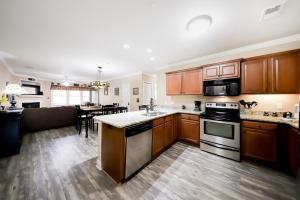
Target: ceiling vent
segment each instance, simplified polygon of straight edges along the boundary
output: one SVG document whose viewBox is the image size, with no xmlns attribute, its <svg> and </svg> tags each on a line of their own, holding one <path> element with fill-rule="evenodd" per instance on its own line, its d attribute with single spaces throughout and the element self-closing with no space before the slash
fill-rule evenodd
<svg viewBox="0 0 300 200">
<path fill-rule="evenodd" d="M 281 11 L 283 8 L 283 7 L 287 0 L 283 1 L 271 7 L 269 7 L 264 10 L 263 10 L 261 18 L 261 22 L 263 20 L 266 20 L 274 17 L 279 15 Z"/>
</svg>

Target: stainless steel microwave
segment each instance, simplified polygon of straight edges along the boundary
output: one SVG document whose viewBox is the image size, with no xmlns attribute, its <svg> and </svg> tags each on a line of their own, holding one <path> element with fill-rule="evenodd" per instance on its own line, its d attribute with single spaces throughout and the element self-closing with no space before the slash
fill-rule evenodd
<svg viewBox="0 0 300 200">
<path fill-rule="evenodd" d="M 228 79 L 209 81 L 204 81 L 204 96 L 238 96 L 240 93 L 240 79 L 238 78 L 236 79 Z"/>
</svg>

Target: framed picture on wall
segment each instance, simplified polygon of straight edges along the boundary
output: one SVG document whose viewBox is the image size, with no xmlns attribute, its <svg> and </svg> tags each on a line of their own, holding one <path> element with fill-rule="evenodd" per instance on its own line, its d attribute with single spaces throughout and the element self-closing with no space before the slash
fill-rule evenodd
<svg viewBox="0 0 300 200">
<path fill-rule="evenodd" d="M 108 87 L 105 87 L 104 90 L 104 95 L 108 95 Z"/>
<path fill-rule="evenodd" d="M 133 95 L 139 95 L 139 88 L 133 88 Z"/>
<path fill-rule="evenodd" d="M 114 94 L 115 96 L 119 96 L 119 88 L 114 88 Z"/>
</svg>

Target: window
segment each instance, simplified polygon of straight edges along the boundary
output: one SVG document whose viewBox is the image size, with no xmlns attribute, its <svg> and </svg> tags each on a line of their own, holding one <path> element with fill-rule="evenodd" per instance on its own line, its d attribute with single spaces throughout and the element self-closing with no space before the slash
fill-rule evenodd
<svg viewBox="0 0 300 200">
<path fill-rule="evenodd" d="M 51 91 L 52 97 L 52 105 L 56 106 L 61 105 L 66 105 L 67 103 L 67 91 L 65 90 L 53 90 Z"/>
<path fill-rule="evenodd" d="M 69 104 L 72 105 L 80 105 L 81 103 L 80 91 L 74 90 L 70 90 L 69 93 Z"/>
<path fill-rule="evenodd" d="M 88 102 L 90 102 L 90 91 L 82 91 L 82 101 L 83 103 Z"/>
</svg>

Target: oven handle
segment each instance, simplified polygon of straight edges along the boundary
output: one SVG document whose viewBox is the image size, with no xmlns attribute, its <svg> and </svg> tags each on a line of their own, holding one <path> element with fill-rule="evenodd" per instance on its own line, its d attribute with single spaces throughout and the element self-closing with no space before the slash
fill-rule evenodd
<svg viewBox="0 0 300 200">
<path fill-rule="evenodd" d="M 209 142 L 202 140 L 200 140 L 200 142 L 205 144 L 211 146 L 226 150 L 232 151 L 239 152 L 239 150 L 235 148 L 228 147 L 221 145 Z M 201 144 L 200 145 L 201 147 Z"/>
<path fill-rule="evenodd" d="M 204 122 L 205 121 L 219 123 L 225 124 L 236 125 L 240 125 L 240 123 L 236 122 L 221 121 L 213 120 L 203 118 L 199 118 L 201 119 L 199 120 Z"/>
</svg>

